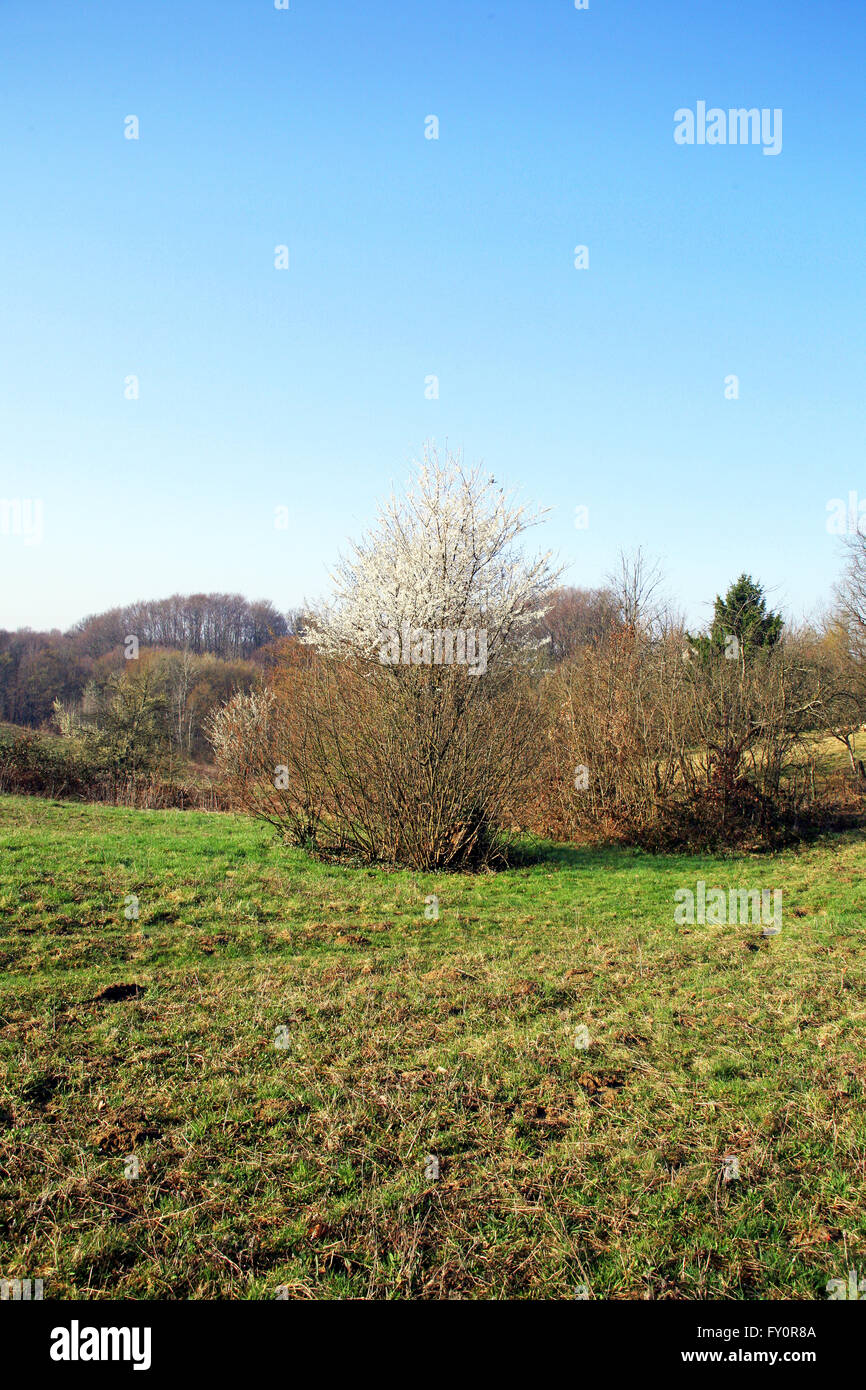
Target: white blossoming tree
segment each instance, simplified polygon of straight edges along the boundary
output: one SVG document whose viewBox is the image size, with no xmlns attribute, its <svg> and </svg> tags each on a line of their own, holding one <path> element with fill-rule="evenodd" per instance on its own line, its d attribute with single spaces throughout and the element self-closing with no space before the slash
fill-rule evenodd
<svg viewBox="0 0 866 1390">
<path fill-rule="evenodd" d="M 377 521 L 333 572 L 334 596 L 310 615 L 305 638 L 323 653 L 383 659 L 383 633 L 484 631 L 488 668 L 510 659 L 537 644 L 538 617 L 544 612 L 544 599 L 556 579 L 549 552 L 527 559 L 516 545 L 523 533 L 542 519 L 543 513 L 520 506 L 480 466 L 467 471 L 460 456 L 448 453 L 442 460 L 433 446 L 427 446 L 412 482 L 402 495 L 393 495 L 379 510 Z"/>
<path fill-rule="evenodd" d="M 539 755 L 538 680 L 534 678 L 532 655 L 547 593 L 557 578 L 548 554 L 524 558 L 517 541 L 541 516 L 521 508 L 481 469 L 465 470 L 461 458 L 427 450 L 407 491 L 381 508 L 376 523 L 336 570 L 334 597 L 308 615 L 303 641 L 292 664 L 275 674 L 271 700 L 254 709 L 249 696 L 239 695 L 217 716 L 212 736 L 222 763 L 244 803 L 294 840 L 325 853 L 346 853 L 428 869 L 490 863 L 503 855 L 503 835 L 514 824 L 523 789 Z"/>
</svg>

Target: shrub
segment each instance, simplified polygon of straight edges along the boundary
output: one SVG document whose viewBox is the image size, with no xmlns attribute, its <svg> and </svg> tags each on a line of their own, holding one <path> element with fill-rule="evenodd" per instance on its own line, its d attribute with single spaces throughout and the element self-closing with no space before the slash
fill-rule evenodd
<svg viewBox="0 0 866 1390">
<path fill-rule="evenodd" d="M 538 755 L 538 694 L 519 670 L 501 671 L 486 686 L 460 669 L 411 667 L 392 671 L 350 658 L 316 658 L 307 665 L 281 671 L 272 689 L 234 696 L 212 720 L 212 736 L 220 768 L 236 803 L 267 821 L 293 842 L 326 855 L 353 853 L 368 861 L 407 863 L 423 869 L 478 866 L 504 857 L 508 831 L 518 819 L 520 792 Z"/>
<path fill-rule="evenodd" d="M 146 809 L 227 809 L 228 799 L 222 792 L 208 783 L 192 779 L 169 778 L 158 772 L 134 772 L 116 768 L 94 759 L 64 738 L 29 732 L 4 732 L 0 736 L 0 792 L 102 802 Z"/>
<path fill-rule="evenodd" d="M 215 717 L 210 728 L 219 764 L 240 801 L 296 841 L 326 853 L 352 852 L 368 860 L 394 861 L 425 869 L 487 864 L 501 857 L 520 794 L 536 755 L 538 694 L 530 679 L 544 597 L 555 577 L 546 555 L 526 560 L 515 547 L 520 535 L 535 521 L 476 469 L 467 473 L 459 458 L 428 451 L 411 487 L 381 508 L 377 522 L 338 568 L 333 600 L 311 612 L 303 639 L 310 653 L 305 663 L 298 653 L 277 672 L 268 694 L 237 695 Z"/>
<path fill-rule="evenodd" d="M 582 651 L 550 676 L 547 689 L 548 719 L 546 754 L 535 779 L 530 826 L 541 833 L 572 838 L 612 838 L 653 847 L 678 846 L 708 847 L 771 843 L 787 837 L 806 822 L 816 792 L 805 774 L 804 739 L 820 720 L 822 695 L 819 674 L 786 642 L 752 651 L 747 660 L 732 661 L 710 643 L 690 648 L 675 627 L 654 635 L 629 626 Z"/>
</svg>

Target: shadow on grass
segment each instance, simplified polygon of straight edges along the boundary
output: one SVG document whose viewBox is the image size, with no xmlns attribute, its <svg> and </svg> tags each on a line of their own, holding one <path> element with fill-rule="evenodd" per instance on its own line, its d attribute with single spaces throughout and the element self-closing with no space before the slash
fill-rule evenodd
<svg viewBox="0 0 866 1390">
<path fill-rule="evenodd" d="M 522 839 L 509 846 L 505 870 L 511 870 L 543 866 L 588 871 L 602 867 L 614 869 L 633 865 L 635 859 L 654 858 L 637 848 L 606 843 L 578 845 L 539 840 Z"/>
</svg>

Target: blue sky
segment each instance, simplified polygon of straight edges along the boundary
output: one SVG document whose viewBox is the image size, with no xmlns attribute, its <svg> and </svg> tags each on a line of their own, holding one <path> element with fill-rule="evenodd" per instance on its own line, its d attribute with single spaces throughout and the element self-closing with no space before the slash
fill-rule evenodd
<svg viewBox="0 0 866 1390">
<path fill-rule="evenodd" d="M 640 545 L 663 562 L 671 589 L 693 623 L 705 618 L 714 594 L 748 569 L 795 615 L 827 599 L 839 565 L 839 540 L 826 532 L 827 502 L 855 490 L 864 501 L 865 18 L 862 0 L 753 0 L 739 4 L 594 0 L 581 12 L 568 0 L 293 0 L 287 12 L 264 0 L 144 0 L 120 5 L 4 0 L 0 20 L 6 74 L 1 97 L 3 335 L 0 344 L 0 498 L 43 501 L 43 540 L 0 533 L 0 626 L 65 627 L 88 612 L 176 591 L 235 590 L 289 607 L 324 590 L 329 565 L 428 439 L 446 440 L 553 512 L 539 539 L 559 552 L 572 584 L 598 584 L 622 547 Z M 783 109 L 783 148 L 774 158 L 755 146 L 678 146 L 673 139 L 675 110 L 707 106 Z M 589 246 L 589 269 L 574 269 L 575 245 Z M 289 270 L 274 269 L 275 246 L 289 246 Z M 589 507 L 589 529 L 574 529 L 576 506 Z M 140 139 L 124 138 L 126 116 L 138 116 Z M 739 400 L 725 399 L 725 377 L 739 377 Z M 439 140 L 425 139 L 426 116 L 439 117 Z M 124 381 L 138 376 L 140 399 L 125 399 Z M 439 377 L 439 400 L 425 398 L 425 378 Z M 288 528 L 274 528 L 278 506 L 289 507 Z"/>
</svg>

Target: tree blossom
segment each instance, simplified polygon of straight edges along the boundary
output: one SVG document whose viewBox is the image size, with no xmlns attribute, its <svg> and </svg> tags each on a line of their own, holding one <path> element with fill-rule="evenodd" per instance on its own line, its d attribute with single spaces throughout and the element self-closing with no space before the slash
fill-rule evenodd
<svg viewBox="0 0 866 1390">
<path fill-rule="evenodd" d="M 409 628 L 428 633 L 438 630 L 486 632 L 488 664 L 507 662 L 514 654 L 538 646 L 538 619 L 546 611 L 545 598 L 560 573 L 552 567 L 550 551 L 528 559 L 516 544 L 522 533 L 542 520 L 545 513 L 520 506 L 479 465 L 467 471 L 461 456 L 449 453 L 441 461 L 435 447 L 428 445 L 403 495 L 393 495 L 379 509 L 376 521 L 333 572 L 333 597 L 311 613 L 303 639 L 330 655 L 354 654 L 379 660 L 384 634 Z"/>
</svg>

